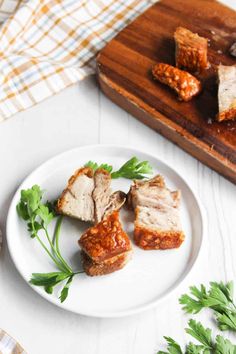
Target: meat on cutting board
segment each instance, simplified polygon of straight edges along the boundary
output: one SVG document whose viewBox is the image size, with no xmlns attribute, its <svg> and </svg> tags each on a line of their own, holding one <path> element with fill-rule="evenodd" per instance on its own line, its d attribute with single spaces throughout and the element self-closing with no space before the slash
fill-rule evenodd
<svg viewBox="0 0 236 354">
<path fill-rule="evenodd" d="M 217 117 L 218 121 L 231 120 L 236 119 L 236 66 L 231 66 L 219 65 L 218 70 L 218 80 L 219 82 L 218 93 L 219 113 Z"/>
<path fill-rule="evenodd" d="M 186 102 L 191 100 L 195 96 L 199 94 L 201 90 L 201 84 L 199 80 L 189 73 L 185 71 L 179 69 L 168 64 L 162 63 L 158 63 L 152 68 L 152 72 L 155 79 L 162 83 L 167 85 L 171 88 L 175 90 L 178 95 L 179 99 Z"/>
<path fill-rule="evenodd" d="M 194 33 L 187 29 L 182 27 L 178 27 L 175 32 L 174 35 L 176 50 L 175 54 L 176 58 L 176 67 L 183 68 L 192 72 L 201 72 L 209 66 L 207 57 L 208 43 L 208 39 L 201 37 L 196 33 Z"/>
</svg>

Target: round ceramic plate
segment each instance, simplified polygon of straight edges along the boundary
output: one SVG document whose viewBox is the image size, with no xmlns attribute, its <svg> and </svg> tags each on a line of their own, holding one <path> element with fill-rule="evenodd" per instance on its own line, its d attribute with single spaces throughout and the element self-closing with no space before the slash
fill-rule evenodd
<svg viewBox="0 0 236 354">
<path fill-rule="evenodd" d="M 186 238 L 181 247 L 177 249 L 162 251 L 145 251 L 135 246 L 132 239 L 133 221 L 133 214 L 124 210 L 120 213 L 124 228 L 129 234 L 133 244 L 133 259 L 121 270 L 106 276 L 90 277 L 84 274 L 80 274 L 75 277 L 71 286 L 68 297 L 65 302 L 61 304 L 58 298 L 60 287 L 55 290 L 53 295 L 48 295 L 43 288 L 31 286 L 34 290 L 49 301 L 63 308 L 79 314 L 100 317 L 116 317 L 128 315 L 140 312 L 154 306 L 176 288 L 191 270 L 199 254 L 201 248 L 203 236 L 203 215 L 198 201 L 195 195 L 184 179 L 171 167 L 156 157 L 140 151 L 126 147 L 97 145 L 81 147 L 68 151 L 53 158 L 46 162 L 30 174 L 21 185 L 13 198 L 9 211 L 7 223 L 7 239 L 11 256 L 18 270 L 27 283 L 33 273 L 53 272 L 55 268 L 47 255 L 35 239 L 31 239 L 27 231 L 25 222 L 19 219 L 15 209 L 20 197 L 20 190 L 29 188 L 37 183 L 45 192 L 45 200 L 55 200 L 66 186 L 68 179 L 76 169 L 84 165 L 87 161 L 91 160 L 101 163 L 110 163 L 116 169 L 133 156 L 137 156 L 141 160 L 148 160 L 154 169 L 154 174 L 159 173 L 164 176 L 168 187 L 173 190 L 180 189 L 182 193 L 181 206 L 181 219 Z M 78 241 L 82 232 L 88 228 L 88 224 L 69 218 L 64 218 L 61 231 L 60 244 L 62 253 L 74 269 L 81 268 Z M 112 181 L 113 190 L 119 190 L 128 191 L 132 181 L 122 178 Z"/>
</svg>

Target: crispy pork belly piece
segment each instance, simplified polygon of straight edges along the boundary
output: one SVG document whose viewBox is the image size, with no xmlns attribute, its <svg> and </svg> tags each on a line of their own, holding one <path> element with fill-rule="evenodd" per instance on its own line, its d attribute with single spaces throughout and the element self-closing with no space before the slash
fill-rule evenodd
<svg viewBox="0 0 236 354">
<path fill-rule="evenodd" d="M 168 64 L 158 63 L 153 67 L 152 71 L 154 78 L 160 82 L 167 85 L 171 88 L 175 90 L 178 95 L 179 99 L 186 102 L 190 100 L 195 96 L 199 94 L 201 90 L 201 85 L 200 81 L 195 78 L 194 76 L 187 72 L 179 69 L 175 67 Z"/>
<path fill-rule="evenodd" d="M 236 119 L 236 66 L 228 66 L 220 65 L 218 68 L 218 79 L 219 83 L 218 92 L 218 96 L 219 112 L 217 116 L 217 120 L 220 121 L 228 120 L 232 120 Z"/>
<path fill-rule="evenodd" d="M 197 34 L 192 32 L 187 29 L 182 27 L 178 27 L 175 32 L 174 36 L 176 47 L 176 67 L 183 68 L 192 72 L 200 72 L 205 69 L 209 66 L 207 57 L 208 43 L 208 39 L 201 37 Z"/>
<path fill-rule="evenodd" d="M 93 169 L 85 167 L 76 171 L 73 176 L 69 179 L 67 187 L 63 192 L 57 203 L 57 211 L 62 214 L 76 218 L 81 219 L 79 220 L 94 222 L 94 203 L 92 195 L 93 194 L 94 186 Z"/>
<path fill-rule="evenodd" d="M 128 200 L 129 203 L 135 211 L 134 240 L 137 245 L 145 250 L 156 249 L 163 249 L 178 248 L 184 240 L 184 234 L 182 230 L 179 213 L 180 195 L 180 191 L 171 191 L 165 186 L 165 182 L 162 176 L 158 175 L 151 179 L 143 181 L 134 181 L 129 191 Z"/>
<path fill-rule="evenodd" d="M 114 210 L 119 210 L 125 202 L 126 196 L 123 192 L 119 191 L 112 193 L 111 184 L 111 177 L 110 173 L 103 169 L 98 169 L 95 173 L 91 168 L 85 167 L 76 171 L 74 175 L 69 180 L 67 188 L 63 192 L 57 203 L 57 211 L 62 214 L 90 222 L 97 223 Z"/>
<path fill-rule="evenodd" d="M 96 276 L 109 274 L 121 269 L 126 265 L 131 258 L 131 252 L 125 252 L 119 255 L 115 256 L 100 263 L 97 263 L 91 260 L 91 259 L 86 253 L 82 251 L 81 253 L 81 257 L 83 268 L 87 275 L 92 276 Z"/>
<path fill-rule="evenodd" d="M 138 206 L 135 210 L 135 221 L 134 240 L 137 245 L 142 248 L 146 250 L 159 249 L 166 249 L 177 248 L 181 245 L 184 240 L 184 234 L 181 228 L 180 220 L 179 215 L 179 211 L 177 208 L 165 207 L 158 208 L 146 207 L 142 207 Z"/>
<path fill-rule="evenodd" d="M 90 276 L 107 274 L 123 268 L 130 258 L 132 249 L 129 238 L 122 228 L 119 218 L 119 211 L 115 211 L 111 214 L 110 214 L 98 224 L 88 229 L 81 237 L 79 241 L 82 251 L 82 261 L 85 272 Z"/>
</svg>

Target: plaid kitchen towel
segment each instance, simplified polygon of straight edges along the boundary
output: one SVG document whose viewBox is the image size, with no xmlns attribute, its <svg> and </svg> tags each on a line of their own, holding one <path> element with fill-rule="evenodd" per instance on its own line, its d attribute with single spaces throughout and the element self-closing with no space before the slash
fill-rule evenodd
<svg viewBox="0 0 236 354">
<path fill-rule="evenodd" d="M 26 354 L 26 353 L 23 349 L 14 339 L 10 337 L 7 333 L 0 329 L 0 354 Z"/>
<path fill-rule="evenodd" d="M 0 0 L 0 19 L 4 21 L 0 28 L 0 121 L 39 102 L 83 78 L 87 75 L 94 72 L 94 58 L 98 52 L 110 39 L 133 19 L 156 1 L 154 0 Z"/>
</svg>

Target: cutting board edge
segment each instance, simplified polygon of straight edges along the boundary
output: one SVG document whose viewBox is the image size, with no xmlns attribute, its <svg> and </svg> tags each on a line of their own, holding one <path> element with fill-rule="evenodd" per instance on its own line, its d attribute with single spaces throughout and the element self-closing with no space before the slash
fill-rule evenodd
<svg viewBox="0 0 236 354">
<path fill-rule="evenodd" d="M 155 119 L 153 119 L 153 115 L 145 109 L 139 106 L 141 105 L 137 101 L 137 97 L 127 98 L 128 92 L 124 96 L 123 87 L 120 91 L 116 86 L 118 85 L 112 82 L 112 80 L 103 73 L 101 69 L 102 66 L 99 63 L 100 54 L 97 58 L 97 76 L 98 82 L 103 93 L 116 104 L 131 114 L 140 121 L 156 131 L 163 136 L 168 139 L 195 158 L 227 179 L 236 185 L 236 165 L 234 165 L 223 156 L 213 150 L 211 151 L 209 147 L 201 141 L 191 135 L 185 130 L 184 134 L 180 132 L 177 125 L 169 120 L 169 119 L 159 112 L 155 110 Z M 168 120 L 169 124 L 165 125 L 162 120 Z M 195 139 L 199 144 L 194 143 Z M 181 128 L 182 132 L 183 128 Z"/>
</svg>

